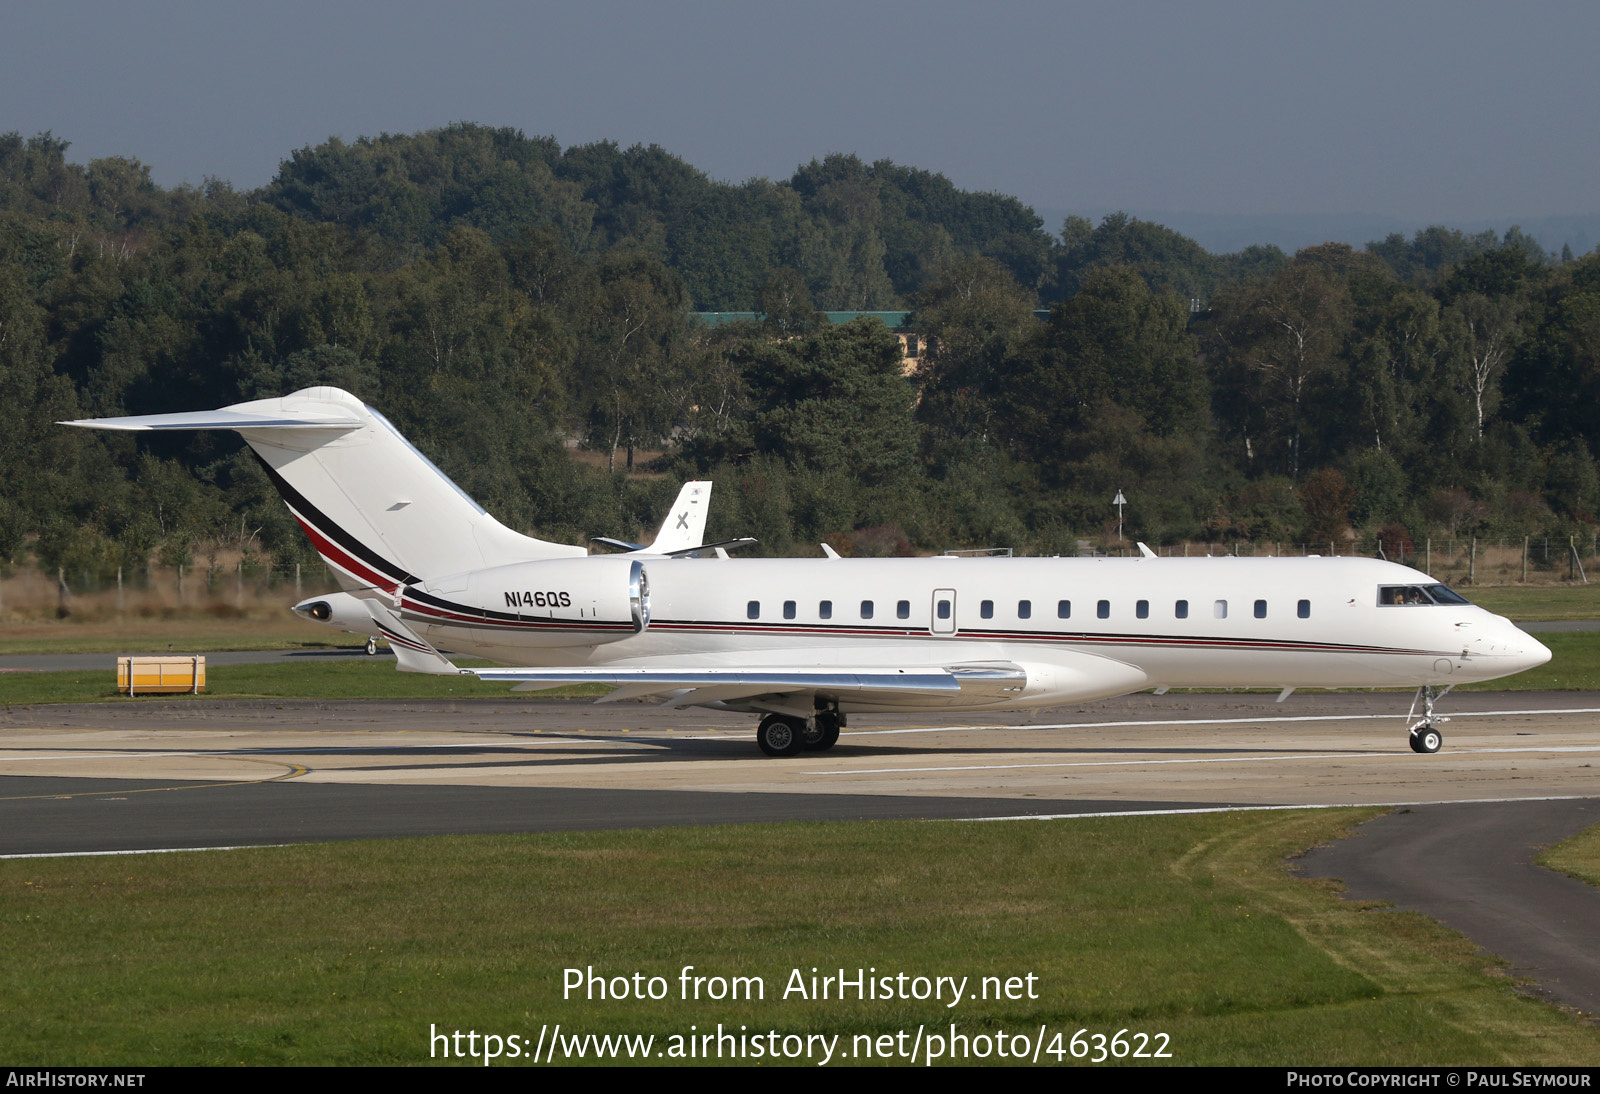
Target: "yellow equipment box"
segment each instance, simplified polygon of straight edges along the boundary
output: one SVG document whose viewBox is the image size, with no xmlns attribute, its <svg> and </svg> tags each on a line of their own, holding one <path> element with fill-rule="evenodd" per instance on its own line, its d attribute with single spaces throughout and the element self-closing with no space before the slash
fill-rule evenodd
<svg viewBox="0 0 1600 1094">
<path fill-rule="evenodd" d="M 205 689 L 205 657 L 200 655 L 176 656 L 137 655 L 117 657 L 117 686 L 119 692 L 131 695 L 186 693 L 198 694 Z"/>
</svg>

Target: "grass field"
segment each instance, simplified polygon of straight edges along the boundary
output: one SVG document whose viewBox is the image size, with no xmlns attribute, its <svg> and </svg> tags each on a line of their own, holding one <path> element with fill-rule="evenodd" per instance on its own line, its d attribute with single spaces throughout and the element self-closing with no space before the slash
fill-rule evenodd
<svg viewBox="0 0 1600 1094">
<path fill-rule="evenodd" d="M 397 672 L 391 657 L 207 667 L 207 694 L 198 697 L 168 696 L 161 698 L 191 701 L 285 698 L 368 699 L 452 698 L 456 699 L 497 699 L 508 693 L 506 685 L 482 683 L 471 677 L 434 676 Z M 1539 636 L 1554 651 L 1551 663 L 1500 681 L 1469 685 L 1464 690 L 1600 690 L 1600 631 Z M 140 702 L 115 695 L 114 663 L 109 656 L 103 669 L 0 674 L 0 705 L 67 702 Z M 583 685 L 538 693 L 550 698 L 599 697 L 609 689 L 599 685 Z M 463 660 L 462 665 L 482 664 Z"/>
<path fill-rule="evenodd" d="M 1573 876 L 1590 884 L 1600 886 L 1600 825 L 1597 825 L 1542 853 L 1537 860 L 1539 864 Z"/>
<path fill-rule="evenodd" d="M 0 655 L 36 654 L 105 653 L 111 654 L 180 652 L 203 653 L 225 650 L 319 649 L 360 646 L 365 640 L 297 617 L 286 611 L 257 616 L 215 615 L 196 612 L 170 618 L 144 618 L 11 622 L 0 624 Z"/>
<path fill-rule="evenodd" d="M 1585 620 L 1600 619 L 1600 581 L 1588 584 L 1493 586 L 1485 585 L 1465 588 L 1461 591 L 1473 602 L 1497 614 L 1503 615 L 1515 621 L 1548 620 Z"/>
<path fill-rule="evenodd" d="M 1166 1034 L 1171 1064 L 1592 1064 L 1600 1055 L 1600 1030 L 1517 994 L 1490 957 L 1423 917 L 1339 900 L 1328 884 L 1290 878 L 1283 859 L 1374 813 L 1350 810 L 978 824 L 941 822 L 766 826 L 410 840 L 149 856 L 0 862 L 0 914 L 8 944 L 0 975 L 0 1057 L 12 1065 L 429 1063 L 431 1027 L 530 1038 L 559 1022 L 564 1034 L 652 1034 L 659 1053 L 691 1030 L 841 1036 L 834 1048 L 856 1063 L 869 1037 L 926 1032 L 1043 1037 L 1042 1062 L 1072 1062 L 1071 1038 Z M 807 983 L 812 971 L 966 977 L 974 995 L 983 977 L 1033 979 L 1034 998 L 922 1001 L 783 998 L 795 969 Z M 591 967 L 604 977 L 660 976 L 668 997 L 658 1001 L 563 999 L 563 969 Z M 707 977 L 760 977 L 765 996 L 741 1002 L 680 999 L 683 967 Z"/>
</svg>

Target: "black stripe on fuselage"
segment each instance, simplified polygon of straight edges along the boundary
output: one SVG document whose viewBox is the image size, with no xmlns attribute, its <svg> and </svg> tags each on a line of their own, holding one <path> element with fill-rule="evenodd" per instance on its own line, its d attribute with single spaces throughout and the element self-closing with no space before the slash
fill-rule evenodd
<svg viewBox="0 0 1600 1094">
<path fill-rule="evenodd" d="M 306 520 L 315 525 L 322 534 L 377 571 L 387 576 L 397 583 L 412 584 L 420 579 L 370 548 L 329 518 L 310 502 L 279 473 L 252 447 L 251 452 L 286 502 Z"/>
</svg>

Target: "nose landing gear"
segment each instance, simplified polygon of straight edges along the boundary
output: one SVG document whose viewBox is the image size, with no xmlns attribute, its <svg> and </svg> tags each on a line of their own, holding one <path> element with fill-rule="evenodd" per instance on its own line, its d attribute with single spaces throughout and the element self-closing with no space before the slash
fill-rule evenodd
<svg viewBox="0 0 1600 1094">
<path fill-rule="evenodd" d="M 1415 716 L 1417 704 L 1421 702 L 1423 706 L 1423 716 L 1411 724 L 1409 732 L 1409 745 L 1414 752 L 1425 754 L 1437 753 L 1442 748 L 1443 738 L 1438 726 L 1449 719 L 1434 716 L 1434 703 L 1450 690 L 1450 685 L 1436 692 L 1433 686 L 1422 686 L 1414 699 L 1408 719 Z"/>
</svg>

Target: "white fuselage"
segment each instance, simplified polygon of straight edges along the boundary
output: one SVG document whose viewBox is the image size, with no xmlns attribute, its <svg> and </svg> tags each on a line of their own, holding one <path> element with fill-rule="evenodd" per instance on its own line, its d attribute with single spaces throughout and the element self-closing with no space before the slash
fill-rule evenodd
<svg viewBox="0 0 1600 1094">
<path fill-rule="evenodd" d="M 1024 708 L 1166 687 L 1353 687 L 1441 685 L 1499 678 L 1548 661 L 1549 650 L 1504 619 L 1469 604 L 1379 604 L 1381 587 L 1435 585 L 1420 571 L 1379 560 L 1335 558 L 938 558 L 917 559 L 649 559 L 649 624 L 626 638 L 587 639 L 581 630 L 531 635 L 514 620 L 444 621 L 406 612 L 402 616 L 437 646 L 510 664 L 577 667 L 634 666 L 854 669 L 1006 662 L 1027 667 L 1029 686 L 1000 695 L 840 697 L 841 710 Z M 535 624 L 548 613 L 532 607 L 510 613 Z"/>
</svg>

